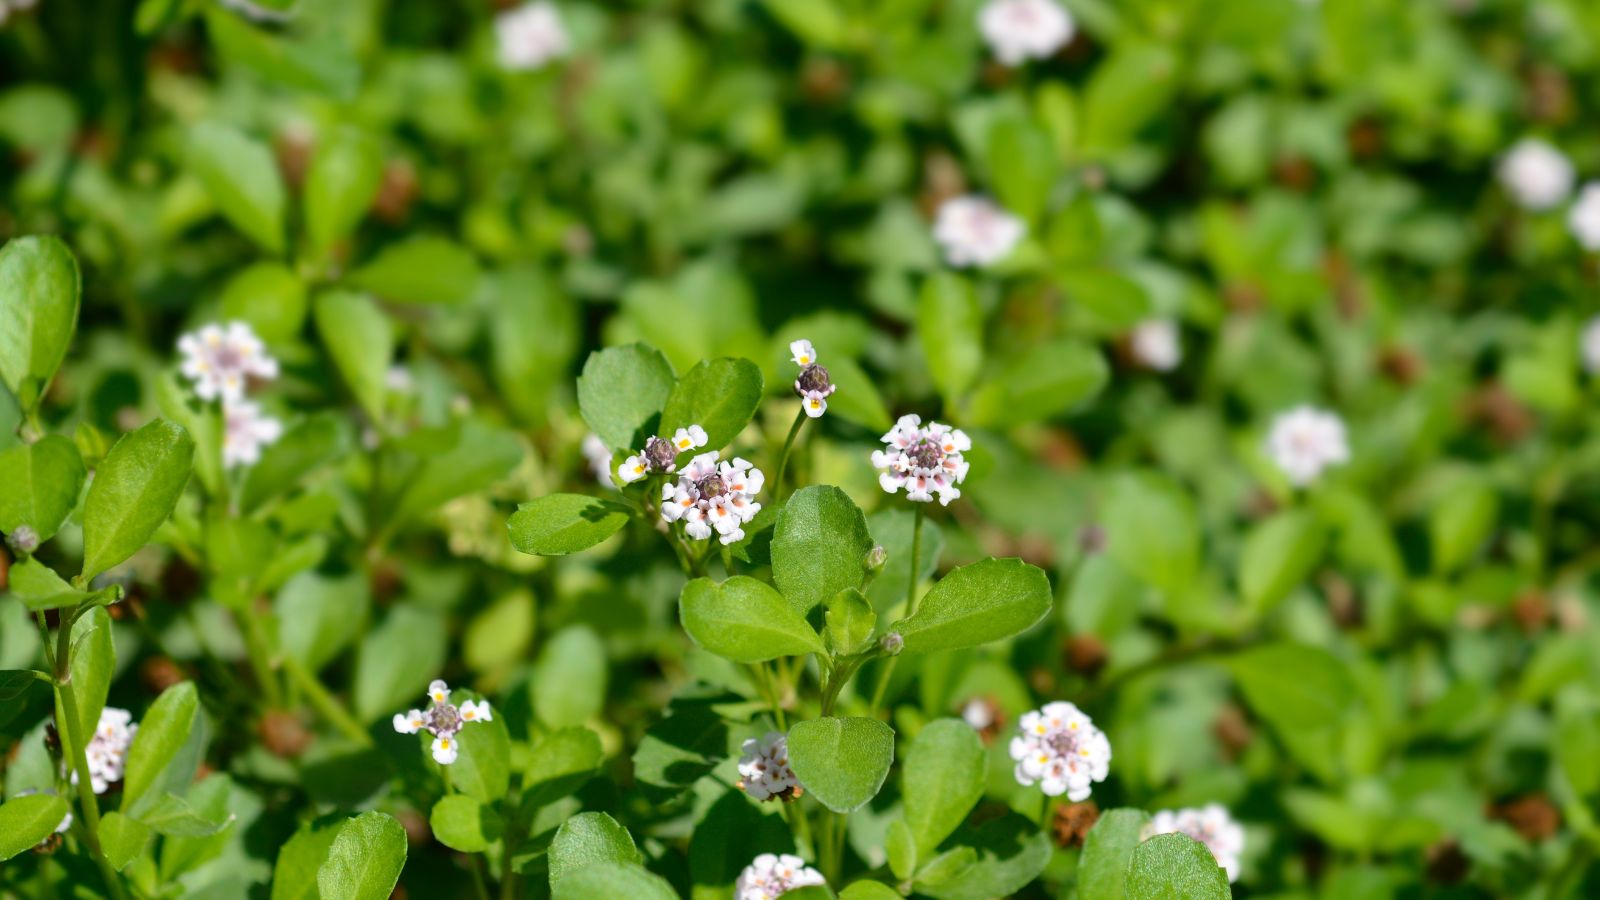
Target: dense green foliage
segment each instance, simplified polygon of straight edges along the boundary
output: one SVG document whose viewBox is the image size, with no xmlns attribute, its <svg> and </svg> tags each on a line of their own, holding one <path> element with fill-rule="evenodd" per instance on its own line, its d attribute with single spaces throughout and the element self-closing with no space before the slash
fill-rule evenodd
<svg viewBox="0 0 1600 900">
<path fill-rule="evenodd" d="M 797 854 L 825 882 L 791 892 L 803 898 L 1576 897 L 1600 895 L 1600 647 L 1596 312 L 1600 139 L 1583 127 L 1600 96 L 1600 5 L 1576 0 L 1034 0 L 1070 14 L 1070 39 L 1009 59 L 1053 19 L 997 39 L 986 0 L 563 0 L 555 6 L 421 0 L 0 0 L 0 896 L 420 897 L 728 897 L 765 854 Z M 943 468 L 926 493 L 874 450 Z M 1071 777 L 1043 768 L 1051 757 L 1105 761 L 1110 771 Z M 1203 837 L 1167 810 L 1242 825 Z M 758 749 L 792 780 L 751 774 Z"/>
</svg>

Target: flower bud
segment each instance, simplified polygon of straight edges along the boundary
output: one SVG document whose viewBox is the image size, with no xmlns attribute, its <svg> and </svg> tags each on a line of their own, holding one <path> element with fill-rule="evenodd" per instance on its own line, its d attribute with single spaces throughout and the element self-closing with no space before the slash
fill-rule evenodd
<svg viewBox="0 0 1600 900">
<path fill-rule="evenodd" d="M 29 525 L 23 524 L 18 526 L 7 536 L 7 543 L 14 552 L 21 556 L 28 556 L 35 552 L 40 544 L 39 533 Z"/>
<path fill-rule="evenodd" d="M 831 393 L 831 381 L 829 372 L 825 367 L 815 364 L 804 366 L 796 381 L 795 388 L 798 395 L 803 396 L 810 392 L 818 392 L 826 395 Z"/>
<path fill-rule="evenodd" d="M 679 452 L 671 441 L 658 436 L 653 436 L 646 442 L 644 453 L 652 468 L 657 471 L 664 472 L 671 472 Z"/>
<path fill-rule="evenodd" d="M 883 569 L 888 556 L 886 548 L 880 544 L 873 547 L 866 555 L 864 561 L 864 568 L 871 573 L 878 573 Z"/>
<path fill-rule="evenodd" d="M 880 640 L 880 648 L 885 655 L 896 656 L 903 650 L 904 642 L 903 636 L 896 632 L 888 632 Z"/>
</svg>

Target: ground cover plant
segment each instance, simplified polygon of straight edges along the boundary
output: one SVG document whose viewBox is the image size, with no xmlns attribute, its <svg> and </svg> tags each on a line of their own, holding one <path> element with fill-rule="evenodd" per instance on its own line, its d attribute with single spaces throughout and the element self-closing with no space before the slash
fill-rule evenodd
<svg viewBox="0 0 1600 900">
<path fill-rule="evenodd" d="M 1581 0 L 757 0 L 437 3 L 424 0 L 0 0 L 0 897 L 927 898 L 1564 898 L 1600 895 L 1600 629 L 1595 620 L 1600 449 L 1589 426 L 1599 358 L 1600 144 L 1585 126 L 1600 75 L 1600 12 Z"/>
</svg>

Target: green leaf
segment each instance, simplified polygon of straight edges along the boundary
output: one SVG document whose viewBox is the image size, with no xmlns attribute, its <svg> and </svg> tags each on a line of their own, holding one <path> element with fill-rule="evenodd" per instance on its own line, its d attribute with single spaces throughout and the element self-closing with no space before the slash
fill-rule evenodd
<svg viewBox="0 0 1600 900">
<path fill-rule="evenodd" d="M 121 871 L 143 852 L 153 832 L 147 825 L 126 816 L 122 812 L 113 810 L 105 814 L 100 822 L 99 839 L 107 859 L 115 870 Z"/>
<path fill-rule="evenodd" d="M 123 561 L 145 545 L 158 527 L 170 516 L 190 476 L 194 444 L 187 431 L 172 423 L 158 418 L 134 432 L 121 436 L 97 468 L 84 505 L 84 563 L 81 577 L 84 583 Z"/>
<path fill-rule="evenodd" d="M 650 872 L 641 865 L 617 862 L 597 862 L 567 874 L 558 881 L 552 879 L 551 890 L 552 900 L 592 900 L 596 898 L 627 898 L 631 900 L 678 900 L 678 894 L 666 880 Z"/>
<path fill-rule="evenodd" d="M 1124 331 L 1130 329 L 1152 314 L 1149 294 L 1139 282 L 1121 272 L 1099 265 L 1072 267 L 1058 272 L 1055 279 L 1057 285 L 1071 303 L 1085 311 L 1100 328 L 1109 331 Z"/>
<path fill-rule="evenodd" d="M 318 889 L 322 897 L 344 900 L 387 900 L 394 888 L 406 860 L 407 846 L 405 829 L 393 817 L 381 812 L 369 811 L 351 819 L 342 827 L 330 846 L 327 858 L 319 868 L 317 878 Z"/>
<path fill-rule="evenodd" d="M 894 731 L 879 719 L 856 717 L 826 717 L 797 723 L 789 730 L 787 742 L 791 767 L 804 788 L 822 804 L 835 812 L 848 813 L 866 804 L 880 791 L 892 764 L 894 753 Z"/>
<path fill-rule="evenodd" d="M 918 304 L 917 321 L 924 324 L 919 330 L 920 342 L 929 372 L 947 406 L 955 407 L 980 372 L 983 360 L 984 320 L 979 302 L 971 283 L 953 274 L 941 273 L 929 277 L 923 286 Z"/>
<path fill-rule="evenodd" d="M 233 276 L 223 289 L 220 304 L 223 319 L 246 321 L 260 338 L 269 343 L 290 341 L 296 338 L 305 321 L 309 306 L 305 282 L 284 264 L 273 261 L 263 261 L 243 269 Z"/>
<path fill-rule="evenodd" d="M 976 731 L 964 722 L 956 719 L 941 719 L 927 725 L 919 732 L 906 753 L 902 773 L 902 793 L 906 821 L 914 838 L 917 855 L 922 858 L 930 857 L 937 846 L 961 825 L 983 794 L 985 779 L 985 753 Z M 937 784 L 938 790 L 925 789 Z"/>
<path fill-rule="evenodd" d="M 342 127 L 318 135 L 316 150 L 306 173 L 304 188 L 306 230 L 311 246 L 316 252 L 324 253 L 354 230 L 369 208 L 381 184 L 383 169 L 382 149 L 374 137 L 356 128 Z"/>
<path fill-rule="evenodd" d="M 372 421 L 383 422 L 386 393 L 386 377 L 394 355 L 395 337 L 392 323 L 369 297 L 345 291 L 327 291 L 318 295 L 314 304 L 314 318 L 318 332 L 346 385 Z"/>
<path fill-rule="evenodd" d="M 1098 394 L 1109 380 L 1109 369 L 1101 353 L 1091 345 L 1074 339 L 1061 339 L 1033 347 L 1009 359 L 997 373 L 985 379 L 972 398 L 969 420 L 974 425 L 982 427 L 1004 427 L 1044 419 L 1078 406 Z"/>
<path fill-rule="evenodd" d="M 9 590 L 28 610 L 43 610 L 74 606 L 90 598 L 93 593 L 74 588 L 54 571 L 33 556 L 11 566 L 9 574 Z"/>
<path fill-rule="evenodd" d="M 599 635 L 588 625 L 571 625 L 555 633 L 543 649 L 534 667 L 531 684 L 535 712 L 539 721 L 551 728 L 561 728 L 583 724 L 600 712 L 605 700 L 608 670 L 605 646 Z"/>
<path fill-rule="evenodd" d="M 585 495 L 556 493 L 520 505 L 508 520 L 511 544 L 519 551 L 536 555 L 559 556 L 581 551 L 597 545 L 621 530 L 632 516 L 632 510 L 623 504 Z"/>
<path fill-rule="evenodd" d="M 1471 559 L 1488 540 L 1495 526 L 1499 510 L 1499 496 L 1493 485 L 1483 478 L 1470 477 L 1455 485 L 1432 510 L 1427 521 L 1432 557 L 1432 572 L 1441 575 L 1455 571 Z"/>
<path fill-rule="evenodd" d="M 1211 852 L 1206 846 L 1183 834 L 1172 833 L 1155 836 L 1137 846 L 1133 853 L 1126 884 L 1128 895 L 1133 898 L 1167 898 L 1174 900 L 1228 900 L 1232 895 L 1226 873 L 1220 868 Z"/>
<path fill-rule="evenodd" d="M 42 673 L 29 669 L 15 670 L 0 670 L 0 704 L 10 705 L 34 686 L 45 687 L 50 683 L 41 679 Z"/>
<path fill-rule="evenodd" d="M 890 629 L 904 637 L 904 652 L 927 652 L 971 647 L 1019 634 L 1041 620 L 1051 609 L 1052 595 L 1047 577 L 1041 569 L 1013 558 L 985 560 L 952 570 L 924 596 L 915 615 L 894 624 Z"/>
<path fill-rule="evenodd" d="M 508 429 L 488 425 L 476 419 L 466 419 L 446 429 L 454 433 L 454 442 L 446 451 L 427 453 L 420 467 L 406 481 L 381 529 L 387 534 L 458 497 L 485 491 L 507 476 L 523 458 L 523 447 L 515 432 Z"/>
<path fill-rule="evenodd" d="M 201 182 L 223 215 L 236 227 L 270 253 L 280 255 L 284 252 L 286 192 L 272 151 L 263 143 L 230 126 L 217 122 L 203 122 L 194 126 L 189 134 L 187 163 L 190 170 Z"/>
<path fill-rule="evenodd" d="M 875 633 L 877 617 L 871 605 L 860 591 L 853 588 L 847 588 L 837 594 L 827 602 L 825 610 L 825 636 L 828 647 L 834 655 L 851 655 L 863 652 L 870 646 Z"/>
<path fill-rule="evenodd" d="M 446 846 L 464 853 L 481 853 L 500 838 L 503 828 L 502 820 L 492 807 L 464 794 L 449 794 L 435 804 L 431 812 L 429 823 L 435 837 Z"/>
<path fill-rule="evenodd" d="M 1120 898 L 1124 896 L 1124 886 L 1133 852 L 1140 842 L 1141 832 L 1150 817 L 1140 809 L 1113 809 L 1103 814 L 1087 834 L 1079 864 L 1078 879 L 1080 894 L 1085 897 Z"/>
<path fill-rule="evenodd" d="M 996 198 L 1000 204 L 1032 225 L 1037 225 L 1053 193 L 1060 166 L 1049 135 L 1022 116 L 1008 116 L 994 123 L 989 132 L 987 158 L 991 161 L 990 176 Z"/>
<path fill-rule="evenodd" d="M 638 450 L 656 428 L 660 414 L 674 386 L 675 376 L 671 366 L 658 350 L 643 344 L 608 348 L 591 353 L 578 380 L 577 393 L 581 413 L 591 429 L 612 449 Z"/>
<path fill-rule="evenodd" d="M 318 871 L 327 858 L 333 842 L 347 822 L 340 821 L 331 825 L 325 824 L 318 827 L 314 822 L 303 823 L 279 850 L 272 874 L 271 900 L 317 900 L 321 896 L 318 889 Z"/>
<path fill-rule="evenodd" d="M 958 846 L 937 855 L 918 870 L 915 876 L 915 880 L 918 886 L 924 888 L 936 888 L 951 882 L 973 867 L 977 860 L 977 853 L 974 848 L 966 846 Z"/>
<path fill-rule="evenodd" d="M 584 727 L 571 727 L 556 731 L 539 741 L 530 754 L 523 781 L 523 806 L 528 809 L 536 808 L 571 794 L 590 780 L 598 770 L 603 758 L 603 752 L 598 735 Z"/>
<path fill-rule="evenodd" d="M 166 689 L 149 708 L 140 722 L 138 730 L 127 752 L 124 780 L 122 808 L 132 811 L 139 810 L 140 800 L 154 787 L 158 785 L 161 775 L 183 747 L 193 727 L 198 708 L 198 697 L 193 683 L 185 681 Z"/>
<path fill-rule="evenodd" d="M 443 666 L 446 658 L 448 637 L 444 619 L 438 612 L 408 605 L 394 607 L 382 623 L 363 637 L 358 656 L 352 692 L 356 716 L 365 724 L 420 702 L 429 683 Z"/>
<path fill-rule="evenodd" d="M 29 236 L 12 239 L 0 250 L 0 380 L 24 410 L 35 408 L 68 350 L 78 318 L 82 281 L 75 257 L 60 240 L 52 236 Z"/>
<path fill-rule="evenodd" d="M 535 627 L 535 601 L 531 592 L 525 589 L 516 589 L 505 593 L 474 615 L 468 623 L 462 638 L 462 656 L 468 667 L 477 672 L 497 672 L 517 664 L 525 658 L 533 639 Z"/>
<path fill-rule="evenodd" d="M 71 640 L 71 678 L 69 683 L 76 702 L 78 714 L 78 734 L 89 740 L 97 729 L 101 713 L 105 706 L 116 658 L 110 617 L 104 608 L 97 608 L 79 617 L 72 625 Z M 65 757 L 72 758 L 71 740 L 69 734 L 61 734 Z M 68 719 L 58 700 L 57 705 L 57 721 L 65 723 Z"/>
<path fill-rule="evenodd" d="M 139 812 L 137 820 L 159 834 L 176 837 L 205 837 L 219 833 L 230 825 L 234 817 L 223 809 L 219 814 L 203 808 L 199 809 L 187 798 L 168 792 L 145 804 L 145 809 Z"/>
<path fill-rule="evenodd" d="M 678 428 L 698 424 L 707 432 L 708 444 L 700 452 L 720 450 L 730 444 L 749 423 L 759 406 L 764 390 L 763 379 L 759 368 L 748 359 L 720 358 L 700 362 L 679 379 L 666 400 L 659 429 L 661 435 L 670 437 Z"/>
<path fill-rule="evenodd" d="M 278 644 L 280 649 L 301 662 L 309 671 L 316 672 L 330 662 L 359 635 L 370 610 L 371 599 L 368 579 L 360 571 L 353 571 L 334 578 L 315 572 L 303 572 L 288 580 L 273 599 L 279 623 Z"/>
<path fill-rule="evenodd" d="M 804 615 L 842 590 L 861 587 L 865 574 L 865 557 L 873 545 L 863 513 L 841 489 L 832 486 L 812 485 L 795 492 L 779 512 L 771 544 L 771 555 L 774 582 L 796 611 Z"/>
<path fill-rule="evenodd" d="M 0 861 L 8 860 L 32 848 L 53 834 L 69 811 L 67 802 L 59 796 L 47 794 L 35 794 L 13 798 L 0 806 Z"/>
<path fill-rule="evenodd" d="M 901 881 L 909 880 L 915 873 L 917 867 L 918 851 L 916 840 L 909 826 L 903 818 L 896 818 L 890 822 L 886 835 L 886 853 L 891 872 Z"/>
<path fill-rule="evenodd" d="M 549 849 L 549 879 L 553 883 L 587 866 L 603 863 L 642 864 L 643 858 L 629 833 L 610 816 L 602 812 L 584 812 L 567 820 L 559 827 Z"/>
<path fill-rule="evenodd" d="M 897 891 L 882 882 L 867 880 L 860 880 L 847 885 L 839 894 L 839 900 L 898 900 L 901 896 Z"/>
<path fill-rule="evenodd" d="M 949 844 L 974 848 L 978 861 L 951 880 L 939 885 L 919 885 L 919 892 L 941 900 L 982 900 L 1013 895 L 1040 875 L 1049 861 L 1053 848 L 1050 838 L 1025 817 L 1013 812 L 986 822 L 977 828 L 963 827 L 951 837 Z"/>
<path fill-rule="evenodd" d="M 1170 594 L 1180 595 L 1191 586 L 1199 564 L 1201 532 L 1193 501 L 1178 483 L 1166 475 L 1148 472 L 1118 474 L 1110 483 L 1103 500 L 1102 518 L 1108 541 L 1107 553 L 1127 571 Z"/>
<path fill-rule="evenodd" d="M 1255 712 L 1283 732 L 1290 733 L 1310 731 L 1339 722 L 1355 696 L 1355 689 L 1345 665 L 1326 651 L 1313 646 L 1286 642 L 1260 646 L 1232 656 L 1226 661 L 1247 701 Z"/>
<path fill-rule="evenodd" d="M 855 361 L 847 358 L 840 358 L 829 362 L 826 367 L 836 391 L 828 400 L 829 414 L 876 431 L 886 431 L 892 426 L 893 421 L 875 382 Z"/>
<path fill-rule="evenodd" d="M 1254 527 L 1246 539 L 1240 555 L 1239 583 L 1244 602 L 1257 613 L 1269 611 L 1306 578 L 1321 558 L 1325 540 L 1325 530 L 1314 513 L 1302 510 L 1289 510 L 1277 514 Z"/>
<path fill-rule="evenodd" d="M 671 795 L 690 786 L 713 769 L 729 752 L 729 725 L 718 710 L 721 704 L 744 699 L 732 694 L 713 694 L 709 696 L 692 693 L 674 699 L 668 707 L 666 716 L 650 727 L 640 741 L 632 759 L 635 779 L 642 785 L 663 789 L 652 793 Z"/>
<path fill-rule="evenodd" d="M 509 788 L 511 755 L 510 742 L 504 718 L 498 716 L 490 720 L 470 724 L 458 734 L 459 757 L 451 767 L 451 782 L 463 793 L 485 804 L 494 804 L 506 795 Z"/>
<path fill-rule="evenodd" d="M 390 301 L 423 304 L 460 304 L 470 300 L 477 288 L 480 272 L 476 259 L 461 245 L 443 238 L 423 236 L 407 239 L 387 247 L 373 260 L 350 274 L 347 279 L 350 284 Z"/>
<path fill-rule="evenodd" d="M 821 638 L 775 589 L 763 582 L 747 576 L 736 576 L 718 584 L 705 577 L 687 583 L 680 594 L 680 622 L 695 643 L 717 655 L 736 662 L 751 663 L 791 656 L 826 652 Z"/>
<path fill-rule="evenodd" d="M 537 424 L 546 420 L 551 409 L 566 405 L 570 381 L 570 363 L 581 341 L 580 305 L 564 294 L 556 280 L 540 270 L 521 266 L 495 273 L 487 293 L 494 303 L 489 325 L 490 365 L 498 391 L 522 419 Z"/>
</svg>

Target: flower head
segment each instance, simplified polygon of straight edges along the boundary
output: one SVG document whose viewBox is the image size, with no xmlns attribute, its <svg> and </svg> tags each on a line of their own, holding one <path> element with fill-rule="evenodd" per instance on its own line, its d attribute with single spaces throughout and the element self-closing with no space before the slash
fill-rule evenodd
<svg viewBox="0 0 1600 900">
<path fill-rule="evenodd" d="M 33 553 L 41 543 L 40 536 L 36 529 L 27 524 L 18 524 L 7 536 L 6 543 L 14 552 L 20 555 L 28 555 Z"/>
<path fill-rule="evenodd" d="M 1575 175 L 1571 162 L 1557 149 L 1546 142 L 1535 138 L 1524 138 L 1516 143 L 1502 159 L 1498 171 L 1499 178 L 1518 204 L 1529 210 L 1540 211 L 1555 206 L 1567 197 L 1573 186 Z"/>
<path fill-rule="evenodd" d="M 581 447 L 582 452 L 589 467 L 594 476 L 602 485 L 611 486 L 612 482 L 610 478 L 612 454 L 602 439 L 595 434 L 589 433 L 584 438 Z"/>
<path fill-rule="evenodd" d="M 1075 30 L 1073 20 L 1067 11 L 1052 0 L 989 0 L 978 13 L 978 28 L 998 60 L 1004 65 L 1014 67 L 1022 64 L 1029 58 L 1047 59 L 1071 40 Z"/>
<path fill-rule="evenodd" d="M 971 448 L 970 439 L 960 430 L 933 421 L 923 427 L 919 416 L 910 414 L 900 418 L 894 427 L 881 438 L 888 448 L 872 452 L 872 465 L 880 470 L 879 483 L 886 492 L 895 493 L 904 486 L 908 500 L 927 503 L 937 495 L 942 506 L 961 496 L 958 486 L 966 477 L 969 467 L 962 454 Z"/>
<path fill-rule="evenodd" d="M 1600 251 L 1600 182 L 1589 182 L 1583 186 L 1576 200 L 1568 212 L 1568 226 L 1570 231 L 1584 249 L 1591 252 Z"/>
<path fill-rule="evenodd" d="M 742 458 L 720 463 L 716 451 L 697 455 L 680 473 L 677 483 L 663 485 L 661 509 L 662 519 L 667 522 L 684 521 L 686 535 L 697 540 L 705 540 L 715 531 L 723 545 L 735 543 L 745 536 L 742 525 L 749 522 L 762 508 L 754 499 L 764 484 L 764 474 Z"/>
<path fill-rule="evenodd" d="M 1135 361 L 1146 368 L 1161 372 L 1167 372 L 1176 368 L 1182 360 L 1182 351 L 1177 323 L 1169 319 L 1148 319 L 1136 325 L 1129 336 L 1129 348 Z"/>
<path fill-rule="evenodd" d="M 249 379 L 272 380 L 278 375 L 278 363 L 267 353 L 264 345 L 247 324 L 236 321 L 225 325 L 209 324 L 179 338 L 178 347 L 182 355 L 181 373 L 192 381 L 197 395 L 204 400 L 222 399 L 235 400 L 242 398 Z"/>
<path fill-rule="evenodd" d="M 654 435 L 647 440 L 643 450 L 626 458 L 616 471 L 622 483 L 631 483 L 642 479 L 652 472 L 669 473 L 676 472 L 676 459 L 680 453 L 706 446 L 708 436 L 701 426 L 695 424 L 684 428 L 679 428 L 670 439 Z"/>
<path fill-rule="evenodd" d="M 1327 467 L 1348 462 L 1350 456 L 1344 423 L 1336 414 L 1303 405 L 1278 416 L 1274 421 L 1267 439 L 1266 451 L 1294 485 L 1303 487 L 1315 481 Z"/>
<path fill-rule="evenodd" d="M 766 853 L 758 856 L 740 874 L 735 883 L 735 900 L 771 900 L 791 890 L 802 887 L 825 884 L 825 879 L 818 871 L 807 866 L 801 858 L 790 854 L 781 855 Z"/>
<path fill-rule="evenodd" d="M 223 402 L 223 458 L 224 466 L 230 468 L 242 465 L 251 465 L 259 461 L 262 448 L 277 441 L 284 431 L 280 420 L 262 414 L 260 406 L 247 400 L 240 399 Z"/>
<path fill-rule="evenodd" d="M 986 266 L 1000 261 L 1009 255 L 1027 232 L 1024 223 L 987 198 L 969 195 L 950 198 L 939 207 L 933 229 L 934 240 L 941 246 L 947 263 L 954 267 Z"/>
<path fill-rule="evenodd" d="M 819 418 L 827 409 L 826 398 L 834 393 L 836 386 L 832 384 L 829 371 L 817 363 L 817 355 L 809 340 L 800 339 L 790 343 L 790 348 L 793 360 L 802 368 L 794 384 L 795 393 L 802 399 L 804 413 L 811 418 Z"/>
<path fill-rule="evenodd" d="M 458 733 L 468 723 L 493 721 L 492 710 L 487 700 L 465 702 L 458 707 L 449 702 L 450 690 L 444 681 L 437 679 L 430 683 L 428 690 L 429 706 L 426 710 L 413 709 L 403 714 L 393 716 L 393 726 L 398 733 L 415 734 L 425 730 L 435 737 L 430 746 L 433 759 L 441 765 L 449 765 L 457 759 L 459 751 Z"/>
<path fill-rule="evenodd" d="M 97 794 L 105 794 L 110 785 L 123 780 L 127 751 L 138 730 L 138 724 L 131 724 L 131 713 L 125 709 L 106 707 L 102 711 L 93 735 L 88 742 L 85 750 L 92 790 Z M 72 782 L 76 785 L 78 778 L 76 771 L 72 772 Z"/>
<path fill-rule="evenodd" d="M 788 762 L 786 738 L 781 732 L 770 731 L 759 739 L 751 738 L 742 743 L 738 770 L 741 776 L 738 786 L 756 801 L 765 801 L 775 797 L 786 801 L 796 799 L 804 793 Z"/>
<path fill-rule="evenodd" d="M 1090 797 L 1092 783 L 1103 781 L 1108 773 L 1111 749 L 1105 734 L 1071 702 L 1059 701 L 1047 704 L 1042 709 L 1025 713 L 1019 720 L 1020 734 L 1011 740 L 1010 755 L 1017 762 L 1013 773 L 1020 784 L 1028 787 L 1038 782 L 1045 795 L 1058 796 L 1064 793 L 1075 803 Z"/>
<path fill-rule="evenodd" d="M 1203 807 L 1158 811 L 1141 831 L 1141 841 L 1160 834 L 1179 833 L 1184 834 L 1205 845 L 1211 852 L 1220 867 L 1226 871 L 1230 882 L 1236 881 L 1240 873 L 1240 857 L 1244 848 L 1245 834 L 1243 829 L 1220 804 L 1211 803 Z"/>
<path fill-rule="evenodd" d="M 567 55 L 570 51 L 570 40 L 556 6 L 544 0 L 539 0 L 501 13 L 496 17 L 495 24 L 499 59 L 503 67 L 510 70 L 527 70 L 538 69 L 553 59 Z"/>
</svg>

